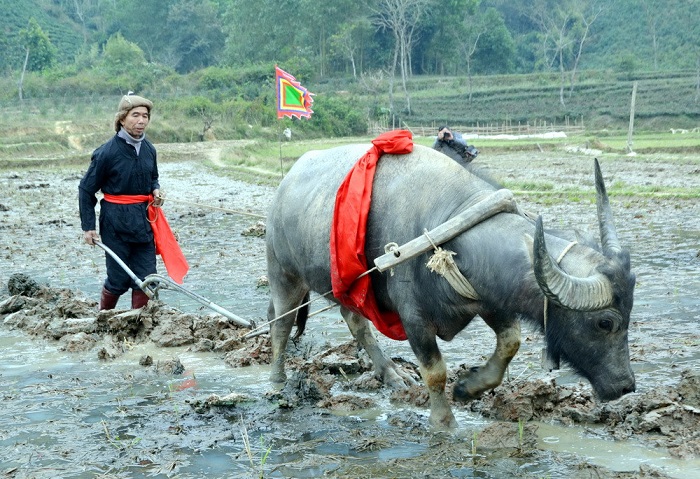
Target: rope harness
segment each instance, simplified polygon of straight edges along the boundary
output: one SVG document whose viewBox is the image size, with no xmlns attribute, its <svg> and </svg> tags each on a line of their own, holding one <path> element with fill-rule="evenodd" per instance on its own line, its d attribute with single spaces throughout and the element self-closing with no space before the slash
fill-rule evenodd
<svg viewBox="0 0 700 479">
<path fill-rule="evenodd" d="M 332 289 L 320 295 L 319 296 L 299 305 L 283 314 L 276 317 L 264 323 L 242 336 L 243 339 L 247 339 L 266 332 L 270 329 L 262 329 L 268 327 L 273 323 L 292 313 L 295 313 L 304 307 L 318 300 L 326 297 L 332 294 L 333 290 Z M 341 304 L 332 304 L 308 314 L 308 317 L 311 317 L 322 312 L 324 312 L 340 305 Z M 378 269 L 376 266 L 361 274 L 356 278 L 358 279 L 371 273 Z"/>
<path fill-rule="evenodd" d="M 427 229 L 424 229 L 424 235 L 433 247 L 433 254 L 425 265 L 429 270 L 443 277 L 457 293 L 468 299 L 479 300 L 480 298 L 474 287 L 461 272 L 453 258 L 457 253 L 442 248 L 435 244 Z M 302 308 L 320 299 L 325 298 L 333 293 L 332 289 L 264 323 L 245 334 L 240 338 L 248 339 L 268 332 L 271 324 L 292 313 L 296 313 Z M 185 204 L 249 216 L 262 219 L 267 218 L 263 215 L 208 205 L 169 198 L 169 200 Z M 547 332 L 548 312 L 549 299 L 545 295 L 543 309 L 543 325 L 545 337 Z M 556 263 L 560 264 L 567 253 L 578 243 L 574 241 L 566 246 L 556 259 Z M 385 253 L 394 253 L 398 257 L 399 245 L 392 242 L 384 246 Z M 338 304 L 331 304 L 309 314 L 310 317 L 340 305 Z M 376 266 L 359 275 L 356 279 L 359 279 L 380 269 Z M 159 198 L 162 203 L 165 198 L 162 194 Z M 394 272 L 392 267 L 389 272 L 393 276 Z"/>
<path fill-rule="evenodd" d="M 456 255 L 454 251 L 445 250 L 435 245 L 427 230 L 424 230 L 424 235 L 428 238 L 434 249 L 434 253 L 426 265 L 431 272 L 434 272 L 444 277 L 457 293 L 466 298 L 474 300 L 478 300 L 479 296 L 475 289 L 467 279 L 460 271 L 456 263 L 452 257 Z"/>
<path fill-rule="evenodd" d="M 478 300 L 479 296 L 472 285 L 460 271 L 453 258 L 456 253 L 439 247 L 434 243 L 427 230 L 424 230 L 424 234 L 434 248 L 434 253 L 431 257 L 426 266 L 431 271 L 443 276 L 453 288 L 463 297 L 474 300 Z M 310 300 L 267 322 L 262 324 L 251 331 L 242 336 L 243 339 L 248 339 L 267 332 L 270 325 L 291 313 L 294 313 L 315 301 L 326 297 L 334 292 L 331 290 L 315 298 Z M 309 317 L 331 309 L 341 305 L 337 304 L 333 304 L 309 314 Z M 387 253 L 394 251 L 398 249 L 398 243 L 388 243 L 384 248 Z M 356 278 L 358 279 L 371 273 L 379 269 L 375 266 L 361 274 Z M 393 267 L 389 272 L 393 276 Z"/>
<path fill-rule="evenodd" d="M 397 264 L 408 260 L 427 250 L 432 246 L 434 252 L 426 265 L 429 270 L 436 273 L 445 278 L 455 291 L 463 297 L 473 300 L 481 299 L 471 284 L 461 272 L 453 258 L 457 253 L 439 247 L 431 235 L 434 234 L 439 244 L 448 240 L 479 222 L 502 211 L 509 211 L 513 208 L 512 201 L 512 193 L 507 190 L 497 190 L 488 197 L 481 200 L 469 210 L 446 222 L 430 232 L 424 229 L 424 235 L 428 242 L 425 248 L 411 244 L 420 240 L 421 236 L 400 247 L 397 243 L 388 243 L 384 249 L 386 254 L 395 258 L 381 262 L 382 257 L 375 259 L 375 266 L 357 276 L 357 280 L 376 271 L 382 272 L 388 268 L 393 276 L 393 266 Z M 333 294 L 332 289 L 256 327 L 241 337 L 245 339 L 256 336 L 269 330 L 269 325 L 292 313 L 296 313 L 313 302 Z M 180 200 L 168 199 L 171 201 L 265 219 L 266 217 L 262 215 Z M 309 317 L 337 306 L 339 304 L 332 304 L 309 314 Z M 165 197 L 162 191 L 159 200 L 164 201 Z M 402 254 L 402 249 L 407 249 L 406 254 Z"/>
<path fill-rule="evenodd" d="M 385 255 L 374 260 L 375 266 L 359 275 L 355 280 L 359 279 L 375 271 L 383 272 L 388 269 L 393 276 L 393 267 L 401 263 L 409 260 L 427 251 L 432 247 L 434 253 L 426 265 L 431 271 L 443 276 L 454 289 L 463 297 L 474 300 L 479 300 L 479 295 L 467 279 L 459 270 L 453 258 L 456 253 L 439 248 L 438 244 L 446 242 L 482 221 L 494 215 L 504 211 L 516 211 L 512 197 L 512 193 L 508 190 L 497 190 L 482 198 L 468 209 L 462 212 L 429 232 L 424 229 L 424 235 L 418 237 L 401 246 L 393 242 L 386 244 L 384 248 Z M 306 306 L 317 299 L 326 297 L 334 292 L 330 290 L 316 298 L 300 305 L 269 321 L 244 336 L 251 337 L 274 322 Z"/>
<path fill-rule="evenodd" d="M 168 198 L 168 201 L 172 201 L 178 203 L 185 204 L 217 210 L 232 213 L 253 217 L 261 219 L 267 219 L 264 215 L 255 214 L 239 210 L 230 209 L 192 202 L 181 200 L 175 200 L 171 198 Z"/>
</svg>

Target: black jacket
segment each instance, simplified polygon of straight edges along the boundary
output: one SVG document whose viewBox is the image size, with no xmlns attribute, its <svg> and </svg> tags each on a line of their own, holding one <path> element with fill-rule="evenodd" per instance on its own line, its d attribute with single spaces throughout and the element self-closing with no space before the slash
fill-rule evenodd
<svg viewBox="0 0 700 479">
<path fill-rule="evenodd" d="M 82 231 L 95 230 L 95 206 L 97 202 L 96 193 L 100 190 L 104 193 L 115 195 L 150 195 L 154 189 L 159 188 L 156 148 L 147 140 L 143 139 L 138 156 L 134 147 L 116 135 L 107 142 L 95 150 L 92 156 L 90 165 L 79 185 L 79 205 Z M 147 203 L 121 205 L 107 202 L 102 200 L 100 206 L 100 235 L 113 234 L 122 241 L 135 242 L 146 242 L 154 240 L 152 230 L 147 218 Z"/>
</svg>

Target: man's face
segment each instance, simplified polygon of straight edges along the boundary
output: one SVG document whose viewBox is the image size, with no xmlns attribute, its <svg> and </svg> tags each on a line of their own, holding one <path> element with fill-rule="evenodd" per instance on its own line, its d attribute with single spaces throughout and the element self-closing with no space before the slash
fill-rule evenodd
<svg viewBox="0 0 700 479">
<path fill-rule="evenodd" d="M 140 106 L 134 108 L 129 111 L 124 119 L 120 122 L 124 129 L 134 138 L 139 138 L 143 135 L 144 131 L 150 120 L 150 115 L 148 109 L 144 106 Z"/>
<path fill-rule="evenodd" d="M 451 131 L 447 128 L 444 128 L 439 131 L 438 135 L 438 139 L 446 141 L 453 139 Z"/>
</svg>

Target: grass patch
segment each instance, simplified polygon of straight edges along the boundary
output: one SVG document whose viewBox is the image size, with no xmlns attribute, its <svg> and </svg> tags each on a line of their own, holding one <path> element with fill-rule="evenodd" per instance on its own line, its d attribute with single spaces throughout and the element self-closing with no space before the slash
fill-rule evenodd
<svg viewBox="0 0 700 479">
<path fill-rule="evenodd" d="M 235 146 L 225 148 L 221 151 L 220 160 L 223 165 L 241 169 L 258 170 L 265 174 L 281 176 L 281 170 L 288 171 L 296 160 L 305 153 L 312 150 L 322 150 L 338 146 L 357 143 L 370 143 L 370 139 L 362 137 L 354 138 L 335 138 L 319 140 L 297 141 L 277 143 L 263 140 L 252 142 L 241 147 Z"/>
<path fill-rule="evenodd" d="M 595 205 L 595 192 L 588 189 L 567 188 L 555 189 L 520 188 L 518 184 L 513 183 L 508 187 L 516 197 L 523 197 L 543 203 L 552 204 L 563 202 L 588 202 Z M 693 200 L 700 199 L 700 191 L 690 188 L 673 188 L 657 186 L 637 186 L 621 188 L 611 187 L 607 189 L 608 197 L 617 199 L 624 198 L 670 199 L 687 200 Z"/>
<path fill-rule="evenodd" d="M 632 150 L 638 153 L 653 153 L 657 152 L 680 153 L 684 152 L 695 153 L 700 152 L 700 132 L 675 133 L 669 132 L 643 132 L 632 136 Z M 627 136 L 623 135 L 601 136 L 597 135 L 588 139 L 589 143 L 602 150 L 614 152 L 627 152 Z"/>
<path fill-rule="evenodd" d="M 233 166 L 223 168 L 212 166 L 212 168 L 216 169 L 218 174 L 221 176 L 256 185 L 276 187 L 278 186 L 282 178 L 278 168 L 278 171 L 264 170 L 260 168 L 253 168 L 242 166 Z"/>
<path fill-rule="evenodd" d="M 504 181 L 502 185 L 513 191 L 536 192 L 550 192 L 554 190 L 554 184 L 546 182 L 518 181 Z"/>
</svg>

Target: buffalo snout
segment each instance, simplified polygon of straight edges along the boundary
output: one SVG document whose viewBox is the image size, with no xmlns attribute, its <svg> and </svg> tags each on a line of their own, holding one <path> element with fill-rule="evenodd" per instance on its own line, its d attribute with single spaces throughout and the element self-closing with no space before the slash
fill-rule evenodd
<svg viewBox="0 0 700 479">
<path fill-rule="evenodd" d="M 605 387 L 593 387 L 596 395 L 600 401 L 605 402 L 616 400 L 627 394 L 632 393 L 636 391 L 636 383 L 633 375 L 629 380 L 615 387 L 610 387 L 614 384 L 606 384 Z"/>
</svg>

